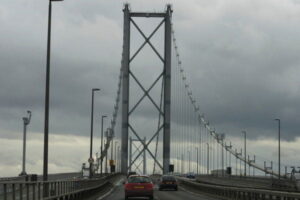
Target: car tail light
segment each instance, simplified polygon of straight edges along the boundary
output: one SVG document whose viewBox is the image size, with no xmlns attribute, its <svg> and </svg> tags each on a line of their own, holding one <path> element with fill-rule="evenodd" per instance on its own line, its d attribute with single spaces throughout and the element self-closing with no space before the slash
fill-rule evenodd
<svg viewBox="0 0 300 200">
<path fill-rule="evenodd" d="M 153 189 L 154 185 L 152 183 L 148 183 L 148 185 L 147 183 L 145 188 L 148 189 Z"/>
<path fill-rule="evenodd" d="M 128 183 L 126 184 L 125 185 L 125 190 L 128 190 L 132 188 L 131 185 L 132 187 L 132 185 Z"/>
</svg>

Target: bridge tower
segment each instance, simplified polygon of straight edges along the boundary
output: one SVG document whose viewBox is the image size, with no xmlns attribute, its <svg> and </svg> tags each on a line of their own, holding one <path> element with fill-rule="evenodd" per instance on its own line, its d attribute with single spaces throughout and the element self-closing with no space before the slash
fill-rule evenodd
<svg viewBox="0 0 300 200">
<path fill-rule="evenodd" d="M 156 12 L 151 13 L 147 12 L 131 12 L 128 4 L 125 4 L 123 11 L 124 13 L 123 42 L 122 68 L 123 72 L 122 87 L 122 125 L 121 138 L 122 142 L 121 147 L 121 172 L 125 174 L 132 165 L 135 160 L 134 158 L 131 163 L 128 163 L 128 154 L 129 128 L 143 145 L 143 149 L 140 153 L 147 150 L 149 154 L 153 158 L 157 165 L 162 169 L 164 174 L 169 173 L 170 157 L 170 120 L 171 98 L 171 43 L 172 39 L 171 26 L 171 22 L 172 10 L 170 5 L 167 5 L 167 9 L 163 12 L 158 13 Z M 152 138 L 147 141 L 147 145 L 144 141 L 129 123 L 129 118 L 132 111 L 129 107 L 129 92 L 130 80 L 131 78 L 135 80 L 144 92 L 144 95 L 150 99 L 155 106 L 163 120 L 162 124 Z M 156 80 L 149 90 L 144 89 L 141 83 L 136 78 L 130 69 L 130 63 L 140 51 L 147 43 L 148 43 L 162 62 L 163 64 L 163 70 L 157 81 L 161 78 L 163 79 L 163 106 L 162 108 L 156 105 L 149 93 L 151 89 L 157 82 Z M 161 22 L 155 30 L 147 38 L 134 21 L 135 17 L 154 18 L 162 18 Z M 148 146 L 162 128 L 163 132 L 163 164 L 161 165 L 153 154 L 149 149 Z M 141 34 L 145 40 L 144 44 L 132 55 L 130 53 L 130 28 L 132 24 Z M 164 23 L 164 55 L 161 56 L 150 41 L 151 38 Z M 138 102 L 134 108 L 139 104 Z"/>
</svg>

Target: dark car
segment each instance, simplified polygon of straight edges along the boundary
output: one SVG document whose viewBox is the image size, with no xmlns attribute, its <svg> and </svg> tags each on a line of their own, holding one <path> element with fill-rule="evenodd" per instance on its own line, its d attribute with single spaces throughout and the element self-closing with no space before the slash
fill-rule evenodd
<svg viewBox="0 0 300 200">
<path fill-rule="evenodd" d="M 174 176 L 166 175 L 165 175 L 161 177 L 159 185 L 159 190 L 168 189 L 173 189 L 177 191 L 178 190 L 178 186 L 177 181 Z"/>
<path fill-rule="evenodd" d="M 150 200 L 153 200 L 153 190 L 154 186 L 151 180 L 148 176 L 136 175 L 131 175 L 125 183 L 124 187 L 125 191 L 125 198 L 126 200 L 131 197 L 149 197 Z"/>
<path fill-rule="evenodd" d="M 188 173 L 186 176 L 186 178 L 195 179 L 196 177 L 195 178 L 195 174 L 191 173 Z"/>
<path fill-rule="evenodd" d="M 137 175 L 137 173 L 133 171 L 130 171 L 129 173 L 128 171 L 127 178 L 132 175 Z"/>
</svg>

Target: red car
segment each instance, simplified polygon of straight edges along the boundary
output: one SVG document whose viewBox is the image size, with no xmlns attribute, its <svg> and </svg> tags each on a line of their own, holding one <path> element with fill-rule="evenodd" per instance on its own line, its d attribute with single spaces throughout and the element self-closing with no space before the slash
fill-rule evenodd
<svg viewBox="0 0 300 200">
<path fill-rule="evenodd" d="M 133 176 L 129 176 L 127 181 L 126 181 L 124 186 L 125 192 L 125 199 L 128 200 L 128 198 L 133 197 L 149 197 L 150 200 L 153 200 L 153 190 L 154 186 L 151 180 L 148 176 L 140 175 L 131 175 Z"/>
</svg>

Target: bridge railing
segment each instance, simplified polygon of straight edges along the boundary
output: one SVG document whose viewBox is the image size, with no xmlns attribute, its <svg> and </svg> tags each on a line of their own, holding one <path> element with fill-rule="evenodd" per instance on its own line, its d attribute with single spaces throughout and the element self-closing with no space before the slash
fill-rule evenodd
<svg viewBox="0 0 300 200">
<path fill-rule="evenodd" d="M 75 177 L 80 177 L 82 176 L 82 172 L 69 172 L 67 173 L 61 173 L 49 174 L 48 176 L 48 180 L 60 180 L 71 179 Z M 6 177 L 0 177 L 0 184 L 1 182 L 18 181 L 26 181 L 26 179 L 30 179 L 32 175 L 33 176 L 35 176 L 38 178 L 36 179 L 41 181 L 43 178 L 43 176 L 41 175 L 29 174 L 24 176 Z"/>
<path fill-rule="evenodd" d="M 96 189 L 100 189 L 107 186 L 108 187 L 110 183 L 109 179 L 117 175 L 118 174 L 112 174 L 114 175 L 109 175 L 105 177 L 92 179 L 78 179 L 70 180 L 48 181 L 45 182 L 41 181 L 16 181 L 0 182 L 0 199 L 7 200 L 41 200 L 39 199 L 48 200 L 66 198 L 81 199 L 81 196 L 85 193 Z M 48 188 L 45 198 L 44 196 L 43 198 L 44 188 Z"/>
<path fill-rule="evenodd" d="M 281 200 L 285 199 L 292 200 L 300 200 L 300 193 L 296 192 L 277 191 L 264 189 L 251 188 L 239 187 L 219 185 L 215 185 L 199 183 L 180 178 L 179 181 L 181 184 L 189 187 L 201 192 L 222 197 L 226 199 L 230 199 L 249 200 L 247 199 L 256 200 Z"/>
<path fill-rule="evenodd" d="M 202 183 L 214 184 L 228 186 L 249 187 L 254 188 L 279 190 L 283 191 L 296 192 L 300 192 L 300 189 L 298 184 L 296 180 L 288 179 L 280 179 L 272 177 L 256 176 L 258 177 L 240 176 L 227 176 L 221 177 L 223 176 L 204 175 L 200 175 L 196 177 L 197 182 Z"/>
</svg>

